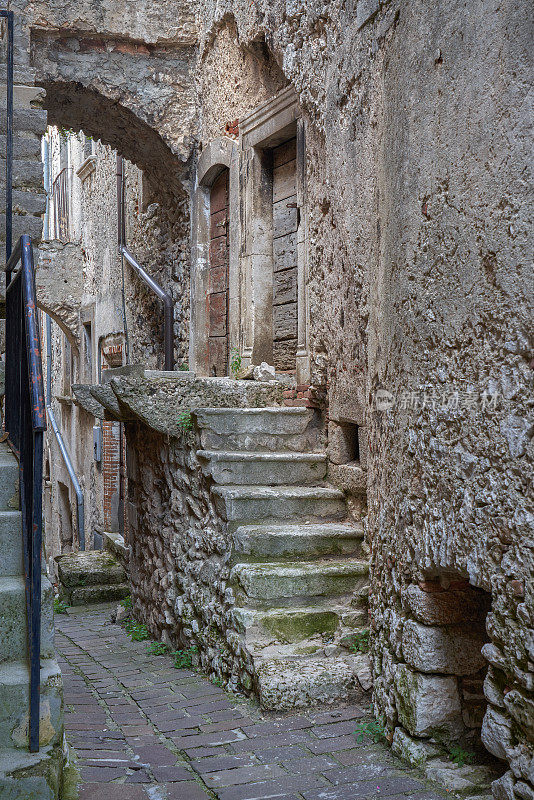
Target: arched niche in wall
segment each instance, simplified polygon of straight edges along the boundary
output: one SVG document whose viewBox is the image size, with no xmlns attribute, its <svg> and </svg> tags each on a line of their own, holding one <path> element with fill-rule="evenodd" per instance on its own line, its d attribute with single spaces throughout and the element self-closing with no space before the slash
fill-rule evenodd
<svg viewBox="0 0 534 800">
<path fill-rule="evenodd" d="M 239 345 L 240 335 L 239 325 L 240 303 L 238 264 L 238 167 L 236 143 L 231 138 L 221 137 L 205 147 L 198 159 L 193 203 L 190 364 L 191 368 L 200 375 L 227 374 L 230 348 Z"/>
</svg>

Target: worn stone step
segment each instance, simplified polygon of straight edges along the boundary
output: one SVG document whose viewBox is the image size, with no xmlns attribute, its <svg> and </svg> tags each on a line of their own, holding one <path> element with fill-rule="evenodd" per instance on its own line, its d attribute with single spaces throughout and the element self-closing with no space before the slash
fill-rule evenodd
<svg viewBox="0 0 534 800">
<path fill-rule="evenodd" d="M 324 519 L 341 520 L 346 516 L 346 506 L 344 496 L 339 490 L 330 487 L 256 486 L 215 486 L 212 490 L 218 512 L 230 523 L 251 524 L 256 522 L 280 519 L 299 521 L 308 521 Z"/>
<path fill-rule="evenodd" d="M 0 577 L 0 663 L 11 661 L 23 660 L 26 656 L 28 651 L 26 614 L 26 595 L 24 578 L 20 576 Z M 41 608 L 41 658 L 51 658 L 54 652 L 53 629 L 53 587 L 43 574 L 42 579 Z"/>
<path fill-rule="evenodd" d="M 0 577 L 9 576 L 20 576 L 23 571 L 22 524 L 22 518 L 21 511 L 0 511 Z"/>
<path fill-rule="evenodd" d="M 286 484 L 315 485 L 322 481 L 326 474 L 326 454 L 322 453 L 313 454 L 305 453 L 267 453 L 233 452 L 206 450 L 199 450 L 197 454 L 203 465 L 204 472 L 210 475 L 216 483 L 226 485 L 282 485 Z"/>
<path fill-rule="evenodd" d="M 66 554 L 57 558 L 58 572 L 60 582 L 63 590 L 67 593 L 76 588 L 86 588 L 92 586 L 108 586 L 122 584 L 126 581 L 126 574 L 122 566 L 113 554 L 108 551 L 94 551 L 77 552 Z"/>
<path fill-rule="evenodd" d="M 24 660 L 0 664 L 0 748 L 17 747 L 27 747 L 28 737 L 27 727 L 28 723 L 29 687 L 30 678 L 28 665 Z M 58 740 L 61 734 L 63 721 L 63 708 L 61 674 L 57 661 L 52 658 L 41 658 L 40 685 L 40 743 L 45 746 Z"/>
<path fill-rule="evenodd" d="M 39 242 L 42 235 L 43 223 L 42 218 L 26 214 L 13 214 L 13 226 L 12 228 L 13 242 L 15 242 L 24 234 L 29 235 L 35 242 Z M 0 241 L 5 241 L 5 214 L 0 213 Z"/>
<path fill-rule="evenodd" d="M 19 510 L 19 465 L 17 460 L 6 443 L 0 443 L 0 510 Z"/>
<path fill-rule="evenodd" d="M 256 672 L 256 686 L 261 706 L 267 710 L 287 711 L 319 704 L 328 704 L 358 702 L 365 698 L 365 686 L 369 685 L 369 658 L 365 655 L 349 655 L 341 657 L 309 657 L 297 660 L 277 659 L 267 659 L 259 663 Z"/>
<path fill-rule="evenodd" d="M 348 595 L 359 589 L 366 583 L 369 569 L 368 561 L 352 559 L 341 560 L 301 562 L 284 562 L 253 564 L 237 564 L 232 569 L 230 579 L 234 586 L 238 605 L 250 605 L 254 603 L 267 603 L 272 606 L 272 601 L 276 601 L 277 605 L 317 605 L 321 598 Z"/>
<path fill-rule="evenodd" d="M 258 561 L 302 557 L 309 559 L 332 555 L 346 555 L 360 553 L 363 536 L 363 528 L 361 523 L 343 523 L 321 522 L 283 525 L 269 524 L 244 525 L 237 528 L 233 535 L 233 550 L 234 560 Z"/>
<path fill-rule="evenodd" d="M 255 610 L 247 608 L 236 607 L 232 608 L 232 618 L 238 630 L 247 635 L 247 642 L 253 647 L 256 642 L 275 640 L 282 643 L 295 643 L 304 641 L 316 635 L 327 636 L 333 636 L 340 626 L 343 610 L 335 606 L 330 608 L 326 605 L 309 608 L 310 607 L 271 608 L 263 610 Z"/>
<path fill-rule="evenodd" d="M 130 587 L 128 583 L 124 582 L 119 584 L 109 584 L 95 585 L 73 588 L 66 596 L 72 606 L 77 606 L 121 600 L 130 594 Z"/>
<path fill-rule="evenodd" d="M 321 449 L 319 421 L 311 410 L 303 408 L 293 408 L 273 407 L 260 409 L 201 409 L 196 412 L 198 424 L 201 430 L 201 444 L 205 450 L 216 450 L 248 452 L 315 452 Z"/>
<path fill-rule="evenodd" d="M 196 409 L 195 414 L 198 426 L 203 429 L 207 429 L 219 434 L 245 433 L 250 434 L 260 433 L 281 434 L 294 434 L 303 433 L 310 423 L 313 417 L 313 411 L 303 408 L 270 407 L 266 408 L 210 408 Z"/>
<path fill-rule="evenodd" d="M 61 773 L 63 762 L 63 755 L 59 744 L 45 747 L 41 747 L 38 753 L 30 753 L 26 750 L 12 747 L 6 748 L 0 748 L 0 797 L 7 800 L 52 800 L 56 794 L 50 787 L 58 787 L 61 782 Z"/>
<path fill-rule="evenodd" d="M 43 165 L 38 160 L 26 159 L 14 159 L 13 164 L 13 186 L 18 189 L 27 188 L 38 190 L 42 188 L 43 178 Z M 5 159 L 0 159 L 0 171 L 5 172 Z"/>
<path fill-rule="evenodd" d="M 313 428 L 301 434 L 249 433 L 230 433 L 220 434 L 204 429 L 200 436 L 202 447 L 207 450 L 219 450 L 249 452 L 271 452 L 308 453 L 322 450 L 318 434 Z"/>
</svg>

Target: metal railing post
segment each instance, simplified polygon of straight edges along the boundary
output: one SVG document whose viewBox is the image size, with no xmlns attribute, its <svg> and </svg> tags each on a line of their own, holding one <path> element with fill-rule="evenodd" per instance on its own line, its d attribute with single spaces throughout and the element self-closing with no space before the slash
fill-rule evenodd
<svg viewBox="0 0 534 800">
<path fill-rule="evenodd" d="M 6 374 L 10 375 L 6 383 L 6 429 L 9 435 L 9 441 L 19 460 L 20 505 L 21 509 L 30 671 L 29 714 L 29 752 L 39 752 L 41 595 L 42 503 L 43 434 L 46 428 L 46 420 L 39 330 L 37 312 L 33 251 L 30 235 L 22 235 L 6 264 L 6 274 L 11 275 L 19 261 L 21 265 L 6 287 Z"/>
</svg>

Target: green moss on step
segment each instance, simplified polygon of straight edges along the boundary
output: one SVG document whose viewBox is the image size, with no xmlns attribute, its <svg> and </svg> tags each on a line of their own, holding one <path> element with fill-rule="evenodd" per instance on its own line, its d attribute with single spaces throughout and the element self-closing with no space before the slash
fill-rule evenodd
<svg viewBox="0 0 534 800">
<path fill-rule="evenodd" d="M 295 612 L 289 611 L 282 611 L 278 614 L 270 614 L 262 617 L 262 626 L 282 642 L 298 642 L 317 634 L 333 634 L 338 626 L 338 618 L 336 613 L 328 611 L 312 612 Z"/>
</svg>

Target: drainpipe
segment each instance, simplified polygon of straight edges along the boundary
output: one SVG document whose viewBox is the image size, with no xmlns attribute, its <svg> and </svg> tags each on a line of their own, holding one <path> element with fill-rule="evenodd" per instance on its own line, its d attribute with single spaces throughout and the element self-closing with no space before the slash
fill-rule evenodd
<svg viewBox="0 0 534 800">
<path fill-rule="evenodd" d="M 50 188 L 50 166 L 49 143 L 47 138 L 45 135 L 42 140 L 42 149 L 44 176 L 44 186 L 46 194 L 46 207 L 44 219 L 44 239 L 49 240 L 50 214 L 50 197 L 51 193 Z"/>
<path fill-rule="evenodd" d="M 66 468 L 76 494 L 77 504 L 77 517 L 78 533 L 80 550 L 85 551 L 84 495 L 74 470 L 71 459 L 56 421 L 51 402 L 52 364 L 51 318 L 47 313 L 46 318 L 47 348 L 47 371 L 46 404 L 47 413 L 49 422 L 53 430 Z"/>
</svg>

